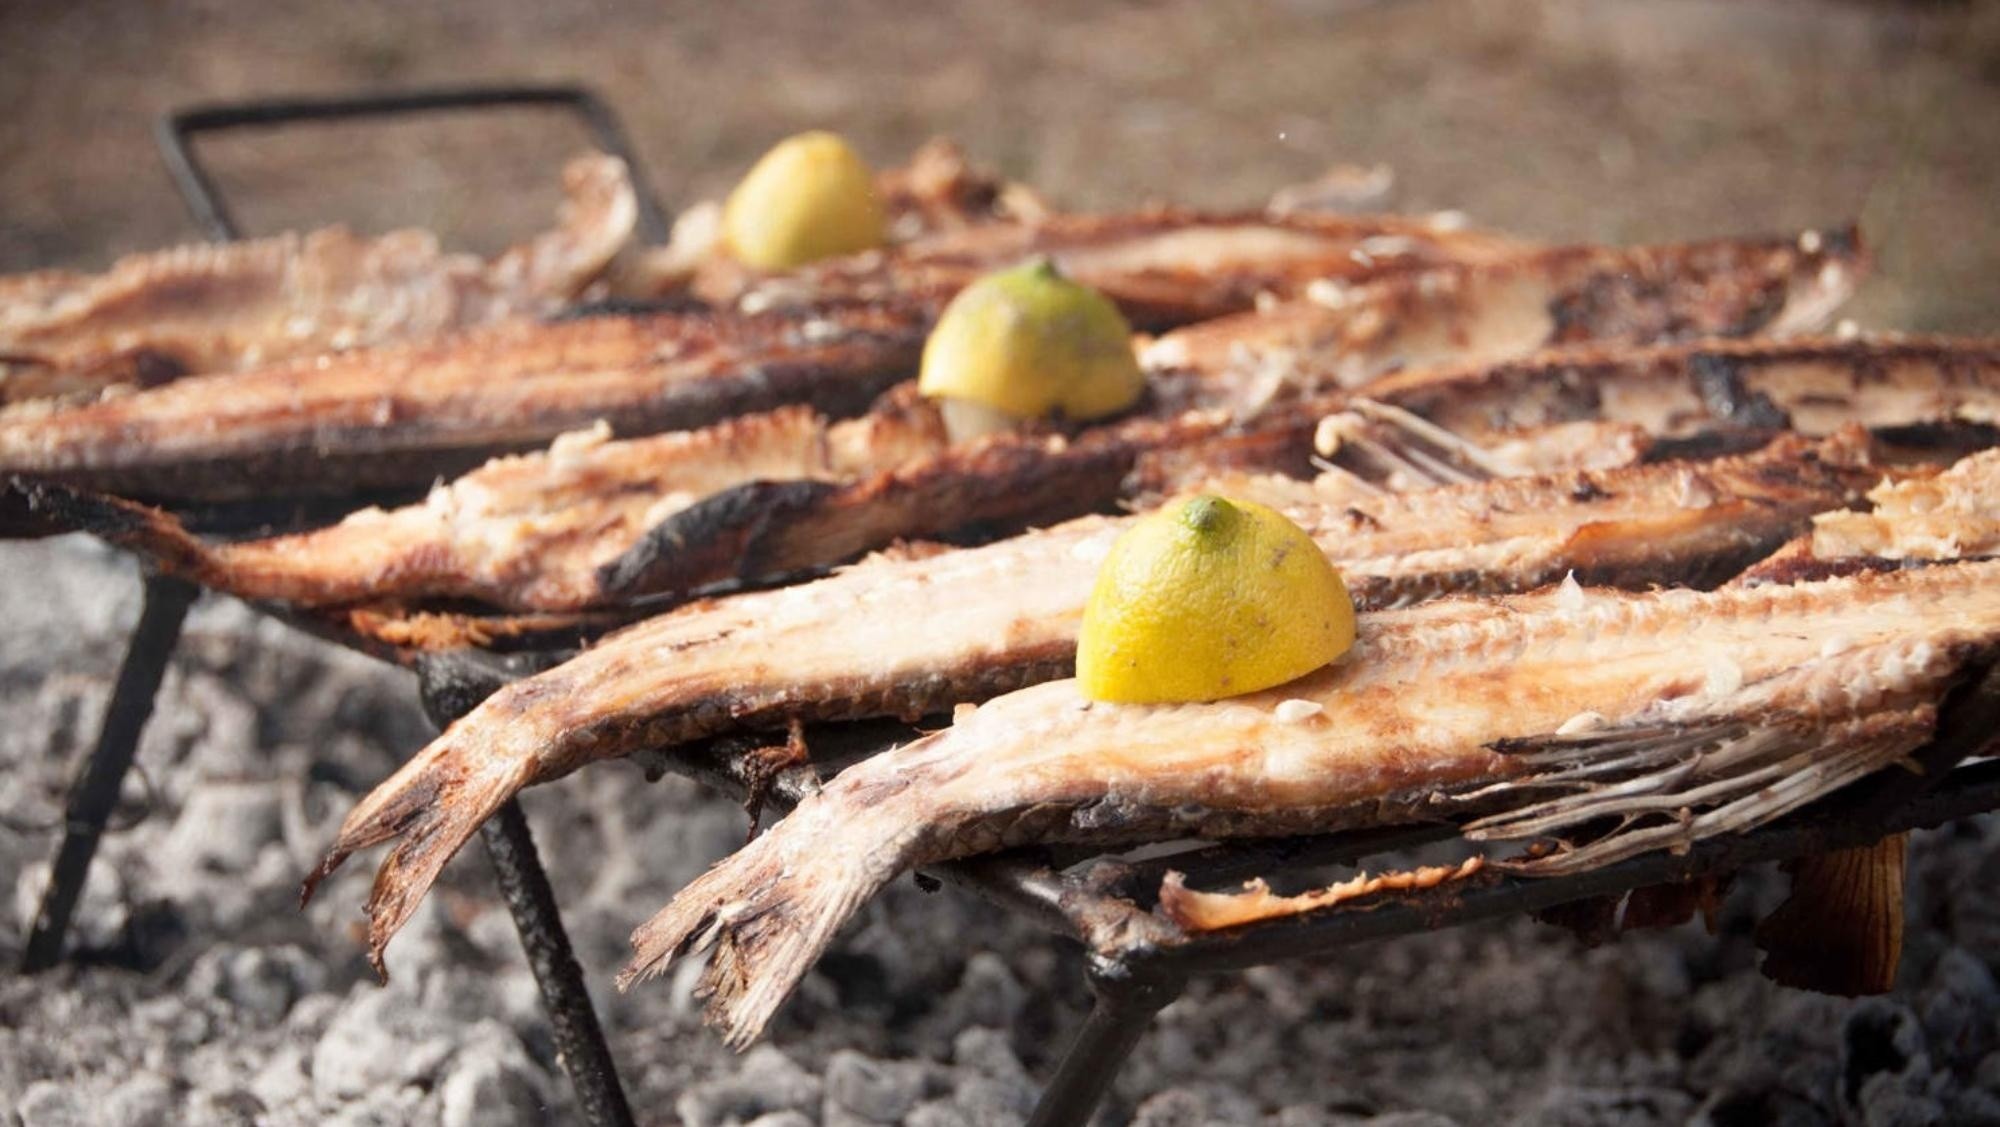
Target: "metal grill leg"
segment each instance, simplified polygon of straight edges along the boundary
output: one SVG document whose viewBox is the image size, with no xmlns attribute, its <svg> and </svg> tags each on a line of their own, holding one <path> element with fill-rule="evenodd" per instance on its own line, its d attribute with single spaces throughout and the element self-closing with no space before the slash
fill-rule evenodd
<svg viewBox="0 0 2000 1127">
<path fill-rule="evenodd" d="M 521 806 L 511 799 L 482 827 L 481 836 L 541 993 L 559 1058 L 569 1078 L 586 1121 L 594 1127 L 631 1127 L 633 1118 L 597 1016 L 559 915 L 559 911 Z"/>
<path fill-rule="evenodd" d="M 71 919 L 80 899 L 88 871 L 127 774 L 197 588 L 178 578 L 155 575 L 145 578 L 140 619 L 132 632 L 95 747 L 81 768 L 66 803 L 64 835 L 20 962 L 22 973 L 36 973 L 59 962 Z"/>
<path fill-rule="evenodd" d="M 634 1121 L 614 1062 L 560 916 L 560 911 L 521 806 L 511 798 L 481 827 L 481 837 L 538 986 L 558 1054 L 586 1122 L 593 1127 L 631 1127 Z M 472 710 L 505 683 L 511 674 L 455 655 L 446 655 L 421 662 L 418 667 L 423 708 L 441 730 Z"/>
<path fill-rule="evenodd" d="M 1096 999 L 1092 1011 L 1065 1054 L 1029 1121 L 1029 1127 L 1079 1127 L 1088 1121 L 1155 1015 L 1182 994 L 1185 979 L 1123 976 L 1092 972 L 1091 982 Z"/>
</svg>

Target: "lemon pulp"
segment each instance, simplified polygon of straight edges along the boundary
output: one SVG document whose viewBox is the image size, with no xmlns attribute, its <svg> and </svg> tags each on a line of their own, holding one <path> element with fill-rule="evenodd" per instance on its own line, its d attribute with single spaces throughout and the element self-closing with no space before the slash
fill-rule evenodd
<svg viewBox="0 0 2000 1127">
<path fill-rule="evenodd" d="M 1214 700 L 1281 685 L 1328 664 L 1351 647 L 1356 633 L 1353 604 L 1342 579 L 1308 535 L 1280 513 L 1261 505 L 1204 495 L 1170 506 L 1143 519 L 1117 539 L 1101 568 L 1082 620 L 1076 675 L 1085 696 L 1104 701 L 1143 703 Z"/>
<path fill-rule="evenodd" d="M 885 221 L 869 167 L 845 140 L 831 132 L 815 131 L 794 136 L 778 144 L 758 161 L 725 201 L 722 224 L 724 245 L 737 260 L 761 269 L 786 269 L 837 255 L 854 253 L 884 244 Z"/>
<path fill-rule="evenodd" d="M 1049 259 L 1038 259 L 985 276 L 959 293 L 947 307 L 925 344 L 918 387 L 926 396 L 982 407 L 1012 420 L 1059 416 L 1075 420 L 1099 419 L 1130 407 L 1142 393 L 1145 382 L 1132 348 L 1130 328 L 1114 304 L 1099 293 L 1064 276 Z"/>
</svg>

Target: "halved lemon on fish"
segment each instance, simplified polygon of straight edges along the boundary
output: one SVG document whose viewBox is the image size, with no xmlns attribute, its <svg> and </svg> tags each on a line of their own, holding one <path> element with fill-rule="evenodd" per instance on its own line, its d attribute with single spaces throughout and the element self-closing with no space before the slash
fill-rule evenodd
<svg viewBox="0 0 2000 1127">
<path fill-rule="evenodd" d="M 1082 619 L 1076 675 L 1084 695 L 1097 700 L 1136 703 L 1208 701 L 1252 692 L 1290 682 L 1335 660 L 1353 645 L 1356 627 L 1353 602 L 1339 574 L 1304 530 L 1277 511 L 1258 504 L 1204 494 L 1169 506 L 1140 520 L 1116 541 L 1101 567 Z"/>
<path fill-rule="evenodd" d="M 871 170 L 854 149 L 837 134 L 815 130 L 786 139 L 761 158 L 730 195 L 724 205 L 722 231 L 724 246 L 736 259 L 759 269 L 788 269 L 833 256 L 854 253 L 881 246 L 886 240 L 886 224 Z"/>
<path fill-rule="evenodd" d="M 1040 258 L 987 275 L 960 292 L 948 306 L 926 342 L 918 384 L 922 393 L 939 401 L 953 438 L 962 438 L 1041 417 L 1085 421 L 1107 417 L 1132 407 L 1144 390 L 1145 380 L 1133 350 L 1130 327 L 1114 304 L 1098 292 L 1065 276 L 1051 260 Z"/>
</svg>

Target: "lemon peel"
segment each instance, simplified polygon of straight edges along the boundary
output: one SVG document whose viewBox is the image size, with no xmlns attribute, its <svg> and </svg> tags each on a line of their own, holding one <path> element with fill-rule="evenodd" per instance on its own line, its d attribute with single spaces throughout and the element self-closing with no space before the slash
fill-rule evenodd
<svg viewBox="0 0 2000 1127">
<path fill-rule="evenodd" d="M 812 131 L 788 138 L 771 149 L 752 168 L 725 201 L 722 222 L 723 245 L 734 258 L 758 269 L 789 269 L 821 259 L 879 247 L 886 241 L 885 219 L 869 167 L 842 137 L 827 131 Z"/>
<path fill-rule="evenodd" d="M 1133 350 L 1130 327 L 1114 304 L 1099 293 L 1064 276 L 1051 260 L 1040 258 L 984 276 L 959 293 L 947 307 L 925 345 L 919 380 L 920 392 L 951 405 L 969 405 L 994 414 L 1002 422 L 1055 416 L 1080 421 L 1101 418 L 1128 409 L 1144 391 L 1145 380 Z M 961 418 L 978 418 L 975 411 L 962 413 Z"/>
<path fill-rule="evenodd" d="M 1352 600 L 1340 576 L 1309 536 L 1281 513 L 1259 504 L 1204 495 L 1162 509 L 1129 528 L 1110 548 L 1084 612 L 1077 659 L 1077 680 L 1086 697 L 1109 702 L 1148 703 L 1208 701 L 1257 691 L 1290 682 L 1335 660 L 1354 644 L 1355 620 Z"/>
</svg>

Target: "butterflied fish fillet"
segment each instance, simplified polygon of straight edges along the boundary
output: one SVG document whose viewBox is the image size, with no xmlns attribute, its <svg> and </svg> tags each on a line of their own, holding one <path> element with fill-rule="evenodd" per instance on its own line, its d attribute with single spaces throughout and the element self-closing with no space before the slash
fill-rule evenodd
<svg viewBox="0 0 2000 1127">
<path fill-rule="evenodd" d="M 1786 336 L 1822 329 L 1869 269 L 1855 229 L 1806 231 L 1795 237 L 1728 239 L 1638 247 L 1579 246 L 1551 248 L 1497 263 L 1452 265 L 1358 284 L 1325 279 L 1309 284 L 1300 298 L 1247 314 L 1215 319 L 1177 332 L 1148 348 L 1146 359 L 1153 367 L 1303 366 L 1320 382 L 1354 386 L 1392 368 L 1496 362 L 1552 345 L 1579 343 L 1660 343 L 1704 337 Z"/>
<path fill-rule="evenodd" d="M 619 633 L 557 669 L 501 689 L 377 789 L 350 814 L 321 874 L 361 847 L 401 838 L 378 876 L 370 904 L 376 957 L 451 854 L 507 796 L 593 761 L 741 729 L 884 714 L 916 716 L 1069 673 L 1081 613 L 1099 564 L 1126 521 L 1094 517 L 987 546 L 916 559 L 871 561 L 817 583 L 690 606 Z M 1287 506 L 1341 568 L 1362 606 L 1421 600 L 1447 590 L 1519 590 L 1573 572 L 1630 586 L 1720 579 L 1802 528 L 1812 513 L 1843 505 L 1872 479 L 1859 439 L 1850 436 L 1820 446 L 1793 439 L 1759 455 L 1702 465 L 1661 465 L 1484 483 L 1353 507 Z"/>
<path fill-rule="evenodd" d="M 334 529 L 207 550 L 159 517 L 73 514 L 84 527 L 104 531 L 203 583 L 247 597 L 322 606 L 371 599 L 471 596 L 511 610 L 565 610 L 831 564 L 902 538 L 939 537 L 975 521 L 996 529 L 1073 516 L 1110 502 L 1140 452 L 1202 439 L 1232 419 L 1252 417 L 1302 394 L 1285 369 L 1320 373 L 1314 357 L 1332 357 L 1343 376 L 1395 368 L 1417 357 L 1520 351 L 1551 339 L 1557 320 L 1544 314 L 1530 332 L 1494 337 L 1475 326 L 1515 316 L 1525 289 L 1547 310 L 1564 309 L 1561 333 L 1641 342 L 1682 327 L 1764 329 L 1836 298 L 1858 265 L 1833 251 L 1854 242 L 1827 237 L 1818 256 L 1803 256 L 1797 239 L 1549 252 L 1519 266 L 1439 269 L 1359 288 L 1333 313 L 1315 304 L 1314 324 L 1345 318 L 1366 330 L 1303 344 L 1288 306 L 1226 320 L 1230 333 L 1204 326 L 1169 334 L 1152 351 L 1176 356 L 1157 376 L 1140 416 L 1077 435 L 1029 434 L 949 447 L 943 429 L 907 385 L 862 419 L 839 423 L 794 409 L 737 419 L 691 435 L 565 444 L 560 456 L 515 457 L 477 471 L 410 509 L 359 514 Z M 1288 362 L 1246 364 L 1215 344 L 1231 335 L 1252 355 L 1283 338 Z M 1582 297 L 1633 277 L 1648 279 L 1647 300 Z M 1171 347 L 1185 332 L 1206 342 L 1192 350 Z M 1579 448 L 1611 449 L 1579 434 Z"/>
<path fill-rule="evenodd" d="M 984 270 L 976 246 L 1001 266 L 1046 243 L 1087 257 L 1092 279 L 1163 325 L 1204 315 L 1217 286 L 1261 291 L 1318 261 L 1295 246 L 1302 239 L 1323 256 L 1389 232 L 1421 249 L 1339 269 L 1379 277 L 1437 263 L 1492 260 L 1522 250 L 1515 243 L 1460 231 L 1421 241 L 1401 221 L 1285 221 L 1273 237 L 1235 237 L 1236 225 L 1195 215 L 1150 214 L 1033 224 L 985 224 L 957 233 L 969 246 L 927 254 L 921 266 L 873 252 L 866 285 L 819 284 L 813 269 L 786 278 L 787 300 L 742 303 L 768 312 L 602 317 L 571 325 L 515 325 L 419 348 L 376 350 L 176 384 L 78 408 L 0 414 L 0 472 L 22 473 L 154 500 L 224 500 L 283 492 L 347 495 L 366 488 L 424 485 L 441 474 L 462 473 L 496 453 L 522 450 L 603 419 L 621 436 L 682 429 L 792 402 L 808 402 L 840 415 L 859 412 L 895 379 L 913 375 L 925 331 L 941 302 Z"/>
<path fill-rule="evenodd" d="M 143 498 L 224 500 L 298 494 L 346 495 L 371 487 L 418 486 L 471 469 L 496 452 L 543 446 L 560 434 L 604 422 L 621 435 L 686 429 L 790 403 L 809 403 L 837 416 L 862 412 L 880 392 L 913 372 L 933 314 L 929 306 L 887 303 L 748 315 L 681 313 L 595 317 L 557 323 L 513 322 L 438 341 L 317 358 L 259 371 L 185 379 L 153 390 L 49 412 L 0 412 L 0 470 Z"/>
<path fill-rule="evenodd" d="M 1364 280 L 1442 264 L 1501 262 L 1529 252 L 1530 244 L 1497 234 L 1442 226 L 1428 220 L 1393 216 L 1347 217 L 1210 213 L 1159 209 L 1131 214 L 1053 214 L 1028 222 L 975 225 L 777 275 L 758 274 L 724 258 L 710 258 L 696 275 L 692 290 L 705 300 L 755 310 L 834 297 L 874 299 L 902 294 L 949 295 L 987 272 L 1039 255 L 1050 257 L 1071 277 L 1104 293 L 1119 305 L 1137 329 L 1153 330 L 1252 309 L 1262 295 L 1292 296 L 1320 279 Z"/>
<path fill-rule="evenodd" d="M 844 922 L 887 880 L 918 865 L 1029 843 L 1126 841 L 1191 834 L 1209 837 L 1323 831 L 1416 817 L 1474 793 L 1507 809 L 1476 824 L 1487 839 L 1579 832 L 1593 819 L 1632 815 L 1621 829 L 1537 862 L 1536 872 L 1564 872 L 1759 824 L 1898 760 L 1930 738 L 1939 701 L 1959 677 L 2000 657 L 2000 563 L 1985 560 L 1785 586 L 1626 594 L 1565 586 L 1525 596 L 1451 600 L 1362 616 L 1356 648 L 1328 669 L 1276 689 L 1210 704 L 1143 706 L 1091 703 L 1067 680 L 1000 697 L 941 732 L 851 767 L 756 841 L 697 880 L 636 934 L 628 984 L 699 948 L 712 952 L 701 986 L 713 1020 L 737 1047 L 752 1041 Z"/>
<path fill-rule="evenodd" d="M 1064 436 L 1010 433 L 955 447 L 849 483 L 812 482 L 795 489 L 737 495 L 729 553 L 705 556 L 683 552 L 690 539 L 706 544 L 725 530 L 715 521 L 693 539 L 671 520 L 602 573 L 607 595 L 683 590 L 724 578 L 750 578 L 830 563 L 897 540 L 941 537 L 976 521 L 1007 525 L 1058 520 L 1109 505 L 1124 494 L 1165 491 L 1239 461 L 1293 472 L 1305 467 L 1321 417 L 1353 408 L 1352 394 L 1421 421 L 1417 431 L 1393 423 L 1370 433 L 1374 449 L 1412 485 L 1447 484 L 1495 477 L 1493 462 L 1454 467 L 1472 439 L 1506 457 L 1505 445 L 1519 427 L 1566 423 L 1614 423 L 1672 440 L 1721 434 L 1728 445 L 1757 445 L 1790 421 L 1798 432 L 1824 436 L 1851 420 L 1872 427 L 1904 427 L 1941 420 L 1993 418 L 2000 407 L 2000 347 L 1991 342 L 1819 340 L 1793 342 L 1721 341 L 1630 352 L 1631 366 L 1619 366 L 1614 353 L 1557 351 L 1494 367 L 1392 376 L 1349 395 L 1208 402 L 1170 418 L 1150 414 Z M 1725 370 L 1754 397 L 1755 411 L 1709 389 Z M 1818 404 L 1828 380 L 1842 380 L 1842 411 L 1825 410 Z M 1570 436 L 1624 442 L 1602 428 L 1575 428 Z M 1224 379 L 1192 386 L 1241 395 L 1241 386 Z M 1591 444 L 1575 451 L 1584 465 L 1605 448 Z"/>
<path fill-rule="evenodd" d="M 752 482 L 814 482 L 842 480 L 880 460 L 914 457 L 944 445 L 942 420 L 921 401 L 837 423 L 802 405 L 753 414 L 695 430 L 613 442 L 605 425 L 561 436 L 546 452 L 500 458 L 447 485 L 436 486 L 422 503 L 392 510 L 366 509 L 323 529 L 260 540 L 209 543 L 189 534 L 167 513 L 113 498 L 36 486 L 34 504 L 66 527 L 86 529 L 135 550 L 168 571 L 244 598 L 318 607 L 421 596 L 474 598 L 510 610 L 580 611 L 603 601 L 598 572 L 675 516 L 675 527 L 699 540 L 703 501 Z M 727 550 L 717 536 L 712 550 Z"/>
<path fill-rule="evenodd" d="M 1179 330 L 1146 350 L 1154 395 L 1138 416 L 1058 437 L 1033 432 L 995 437 L 896 464 L 881 461 L 849 482 L 817 480 L 790 488 L 764 482 L 704 507 L 699 516 L 727 515 L 692 528 L 679 518 L 657 529 L 602 576 L 607 597 L 685 590 L 722 579 L 753 577 L 830 564 L 895 540 L 946 536 L 971 523 L 1001 528 L 1062 519 L 1111 504 L 1139 459 L 1192 444 L 1197 477 L 1240 429 L 1292 431 L 1284 419 L 1309 419 L 1328 405 L 1297 406 L 1317 392 L 1415 362 L 1467 356 L 1514 356 L 1560 338 L 1642 343 L 1699 330 L 1752 332 L 1813 325 L 1844 297 L 1863 264 L 1852 235 L 1621 249 L 1571 248 L 1498 265 L 1449 267 L 1406 274 L 1355 289 L 1336 309 L 1303 302 Z M 1306 317 L 1292 312 L 1300 303 L 1314 306 Z"/>
<path fill-rule="evenodd" d="M 240 369 L 322 352 L 416 338 L 563 306 L 599 276 L 629 239 L 636 219 L 636 199 L 622 160 L 595 154 L 572 162 L 563 172 L 567 201 L 559 228 L 490 260 L 442 251 L 434 235 L 410 229 L 372 238 L 333 228 L 224 245 L 194 246 L 122 259 L 101 276 L 42 274 L 0 284 L 0 402 L 95 393 L 116 384 L 152 385 L 187 374 Z"/>
</svg>

